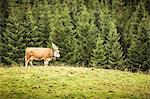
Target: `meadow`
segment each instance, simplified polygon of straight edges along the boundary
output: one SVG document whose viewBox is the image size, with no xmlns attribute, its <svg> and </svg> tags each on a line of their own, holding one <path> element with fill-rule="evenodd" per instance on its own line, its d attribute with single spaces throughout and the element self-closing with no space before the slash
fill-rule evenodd
<svg viewBox="0 0 150 99">
<path fill-rule="evenodd" d="M 92 68 L 81 67 L 61 66 L 50 66 L 46 67 L 40 66 L 34 66 L 32 67 L 10 67 L 8 68 L 0 67 L 0 99 L 150 99 L 150 75 L 148 75 L 137 73 L 133 73 L 125 71 L 113 70 L 100 69 Z"/>
</svg>

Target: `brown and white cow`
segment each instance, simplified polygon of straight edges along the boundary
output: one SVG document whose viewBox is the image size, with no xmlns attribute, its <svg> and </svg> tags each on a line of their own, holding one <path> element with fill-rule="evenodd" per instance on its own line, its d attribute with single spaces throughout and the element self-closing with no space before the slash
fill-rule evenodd
<svg viewBox="0 0 150 99">
<path fill-rule="evenodd" d="M 51 61 L 53 59 L 57 59 L 55 58 L 60 57 L 59 51 L 57 47 L 53 42 L 52 45 L 53 49 L 49 48 L 45 48 L 31 47 L 26 48 L 25 53 L 25 64 L 26 68 L 29 62 L 31 66 L 33 66 L 32 61 L 35 60 L 44 60 L 44 66 L 47 66 L 50 60 Z"/>
</svg>

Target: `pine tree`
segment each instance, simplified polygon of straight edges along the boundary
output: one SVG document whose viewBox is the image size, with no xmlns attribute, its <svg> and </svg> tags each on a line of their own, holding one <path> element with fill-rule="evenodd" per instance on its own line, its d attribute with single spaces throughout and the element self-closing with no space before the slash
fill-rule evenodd
<svg viewBox="0 0 150 99">
<path fill-rule="evenodd" d="M 91 61 L 91 65 L 95 67 L 103 67 L 107 62 L 106 58 L 107 60 L 106 53 L 107 55 L 106 50 L 104 45 L 104 41 L 100 35 L 97 37 L 96 44 L 96 46 L 93 50 Z"/>
<path fill-rule="evenodd" d="M 0 44 L 0 59 L 2 63 L 10 64 L 23 62 L 24 54 L 25 47 L 51 47 L 51 42 L 53 42 L 60 48 L 61 56 L 60 61 L 68 64 L 72 64 L 91 65 L 106 68 L 115 68 L 123 70 L 124 68 L 124 59 L 126 59 L 126 66 L 130 69 L 148 70 L 150 65 L 150 52 L 149 54 L 150 46 L 150 19 L 146 2 L 149 1 L 140 0 L 136 1 L 114 0 L 18 0 L 14 2 L 7 0 L 1 0 L 0 5 L 6 1 L 6 6 L 3 6 L 1 10 L 4 12 L 0 14 L 1 18 L 0 20 L 1 24 L 0 25 L 4 29 L 0 36 L 1 41 Z M 6 18 L 6 26 L 5 23 L 4 18 Z M 6 8 L 9 4 L 9 9 Z"/>
<path fill-rule="evenodd" d="M 25 46 L 24 41 L 24 37 L 23 39 L 24 35 L 25 35 L 23 30 L 21 29 L 23 28 L 22 25 L 23 15 L 25 15 L 20 12 L 22 12 L 20 8 L 14 8 L 14 6 L 13 2 L 10 7 L 9 14 L 7 21 L 5 33 L 4 31 L 3 36 L 4 36 L 2 40 L 3 42 L 2 46 L 3 48 L 2 52 L 3 56 L 3 62 L 7 64 L 9 64 L 20 63 L 21 61 L 21 65 L 23 63 L 24 53 L 24 48 Z"/>
<path fill-rule="evenodd" d="M 85 6 L 90 10 L 94 11 L 95 12 L 99 11 L 100 5 L 99 6 L 100 2 L 99 0 L 86 0 L 88 1 L 85 0 Z"/>
<path fill-rule="evenodd" d="M 98 32 L 98 30 L 94 23 L 94 22 L 93 18 L 92 20 L 93 14 L 90 14 L 85 6 L 81 4 L 80 8 L 81 6 L 81 8 L 78 9 L 79 11 L 76 18 L 77 19 L 76 32 L 76 36 L 77 34 L 76 39 L 77 37 L 79 47 L 77 48 L 79 53 L 80 53 L 80 57 L 78 57 L 79 61 L 79 64 L 84 65 L 89 65 L 90 60 L 92 52 L 93 46 L 94 48 L 95 38 Z"/>
<path fill-rule="evenodd" d="M 98 10 L 100 12 L 98 12 L 95 20 L 98 20 L 96 21 L 96 25 L 98 28 L 98 34 L 97 34 L 95 39 L 96 39 L 95 43 L 95 47 L 93 49 L 91 60 L 91 66 L 92 64 L 95 68 L 96 66 L 99 67 L 105 67 L 108 62 L 107 63 L 107 58 L 106 54 L 107 55 L 105 46 L 104 46 L 106 42 L 105 43 L 106 39 L 106 38 L 108 34 L 107 32 L 108 30 L 107 22 L 108 23 L 107 17 L 109 16 L 107 16 L 109 13 L 108 9 L 106 8 L 103 2 L 101 2 L 100 7 Z"/>
<path fill-rule="evenodd" d="M 60 48 L 61 58 L 60 60 L 63 62 L 69 63 L 70 64 L 74 64 L 72 63 L 76 62 L 76 54 L 77 56 L 76 52 L 77 42 L 75 38 L 74 37 L 74 29 L 73 31 L 74 25 L 70 22 L 72 22 L 71 17 L 69 13 L 70 12 L 67 6 L 66 2 L 63 2 L 63 4 L 59 4 L 59 3 L 55 5 L 55 10 L 50 21 L 51 21 L 49 26 L 51 30 L 51 32 L 49 36 L 49 42 L 53 42 Z"/>
<path fill-rule="evenodd" d="M 27 28 L 26 33 L 26 39 L 25 37 L 26 41 L 26 47 L 38 47 L 42 46 L 42 40 L 41 42 L 40 38 L 42 34 L 42 33 L 38 31 L 39 28 L 37 24 L 38 19 L 37 15 L 39 13 L 35 11 L 38 11 L 36 10 L 37 6 L 35 4 L 31 9 L 31 7 L 30 5 L 26 14 L 26 19 L 27 17 L 26 24 L 26 30 Z"/>
<path fill-rule="evenodd" d="M 132 9 L 130 8 L 125 7 L 127 6 L 123 6 L 126 4 L 122 1 L 124 0 L 112 0 L 111 10 L 113 11 L 112 15 L 114 16 L 117 22 L 116 23 L 117 27 L 117 31 L 120 35 L 121 36 L 120 39 L 120 43 L 123 49 L 124 54 L 125 58 L 127 55 L 128 41 L 125 40 L 126 31 L 128 31 L 124 28 L 126 27 L 126 23 L 128 22 L 128 17 L 130 16 L 128 11 Z"/>
<path fill-rule="evenodd" d="M 149 16 L 145 9 L 144 5 L 145 4 L 141 3 L 136 7 L 136 11 L 133 13 L 137 16 L 135 16 L 137 20 L 135 21 L 134 22 L 133 27 L 136 27 L 135 31 L 132 37 L 132 40 L 130 48 L 128 50 L 128 55 L 127 60 L 129 68 L 134 71 L 135 70 L 144 70 L 144 71 L 149 69 L 150 67 L 149 68 L 150 62 L 150 55 L 149 48 L 150 50 L 150 45 L 149 30 L 150 30 L 149 25 L 150 27 L 149 21 L 150 23 L 149 19 L 150 19 L 148 16 Z"/>
<path fill-rule="evenodd" d="M 120 36 L 118 32 L 117 34 L 116 21 L 114 18 L 110 17 L 109 30 L 107 40 L 108 38 L 108 40 L 105 45 L 107 51 L 108 59 L 108 63 L 111 67 L 110 68 L 120 69 L 124 69 L 123 66 L 124 64 L 123 53 L 121 45 L 119 41 L 120 40 Z"/>
<path fill-rule="evenodd" d="M 0 10 L 0 49 L 1 51 L 2 49 L 2 40 L 1 42 L 2 36 L 2 30 L 3 20 L 4 16 L 3 18 L 4 14 L 3 15 L 2 10 Z M 2 7 L 3 1 L 0 1 L 0 9 L 2 9 Z M 0 62 L 1 63 L 2 58 L 2 54 L 0 50 Z"/>
<path fill-rule="evenodd" d="M 0 3 L 0 63 L 4 62 L 2 60 L 3 53 L 2 52 L 4 49 L 2 45 L 3 45 L 3 40 L 2 42 L 3 35 L 4 30 L 5 32 L 5 26 L 6 24 L 5 17 L 7 17 L 8 13 L 7 14 L 8 4 L 8 0 L 1 0 Z"/>
<path fill-rule="evenodd" d="M 40 45 L 38 46 L 46 47 L 47 45 L 48 40 L 50 32 L 50 30 L 48 26 L 50 23 L 49 22 L 51 15 L 51 10 L 49 5 L 48 4 L 47 0 L 43 0 L 40 4 L 37 4 L 37 7 L 35 9 L 35 13 L 32 15 L 36 16 L 36 22 L 35 20 L 36 24 L 37 28 L 38 27 L 36 31 L 37 34 L 39 34 L 38 37 L 39 37 Z M 36 14 L 37 13 L 39 14 Z"/>
<path fill-rule="evenodd" d="M 99 60 L 103 59 L 102 65 L 104 61 L 104 64 L 105 62 L 104 68 L 117 68 L 121 69 L 124 62 L 123 59 L 123 53 L 121 45 L 119 41 L 120 39 L 120 35 L 117 31 L 117 26 L 116 24 L 117 22 L 113 15 L 113 11 L 112 13 L 108 6 L 107 2 L 105 2 L 101 1 L 100 5 L 101 5 L 99 18 L 98 23 L 99 23 L 98 25 L 101 37 L 101 40 L 99 42 L 102 40 L 103 41 L 103 45 L 100 45 L 105 47 L 102 47 L 103 51 L 103 57 L 100 57 Z"/>
<path fill-rule="evenodd" d="M 97 22 L 98 20 L 97 25 L 97 26 L 104 41 L 104 44 L 106 42 L 108 34 L 109 28 L 108 24 L 109 22 L 109 17 L 111 16 L 110 11 L 107 5 L 107 4 L 102 1 L 100 3 L 99 14 Z"/>
</svg>

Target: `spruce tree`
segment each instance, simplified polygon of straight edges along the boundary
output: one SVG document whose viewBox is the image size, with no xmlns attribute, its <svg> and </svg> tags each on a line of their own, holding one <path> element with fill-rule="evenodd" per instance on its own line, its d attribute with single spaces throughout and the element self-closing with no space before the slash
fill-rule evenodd
<svg viewBox="0 0 150 99">
<path fill-rule="evenodd" d="M 43 33 L 39 32 L 38 31 L 39 28 L 37 24 L 38 18 L 37 16 L 39 16 L 36 14 L 40 13 L 36 10 L 37 6 L 35 5 L 31 7 L 30 5 L 26 14 L 26 39 L 25 37 L 26 41 L 26 47 L 38 47 L 42 46 L 42 40 L 41 42 L 40 38 L 42 34 Z"/>
<path fill-rule="evenodd" d="M 70 22 L 72 22 L 69 9 L 67 6 L 66 2 L 63 2 L 63 4 L 59 4 L 59 3 L 55 5 L 55 11 L 52 12 L 54 12 L 50 21 L 51 25 L 50 23 L 49 27 L 51 30 L 51 32 L 49 36 L 49 42 L 53 42 L 60 48 L 61 58 L 61 62 L 65 62 L 70 64 L 74 64 L 72 63 L 76 62 L 76 50 L 77 46 L 76 42 L 77 42 L 75 38 L 74 37 L 74 29 L 73 31 L 74 25 Z"/>
<path fill-rule="evenodd" d="M 0 13 L 0 62 L 1 64 L 2 56 L 2 51 L 1 53 L 2 49 L 2 28 L 4 15 L 2 12 L 2 6 L 3 2 L 1 0 L 0 2 L 0 10 L 1 8 Z"/>
<path fill-rule="evenodd" d="M 3 34 L 3 38 L 2 40 L 3 42 L 2 46 L 3 48 L 2 52 L 3 56 L 3 62 L 7 64 L 21 63 L 22 65 L 24 58 L 24 47 L 25 49 L 24 36 L 25 35 L 22 25 L 22 21 L 24 16 L 23 16 L 24 14 L 22 13 L 22 9 L 16 7 L 15 9 L 14 6 L 16 4 L 11 3 L 10 6 L 9 14 L 6 25 L 6 29 L 4 33 Z"/>
<path fill-rule="evenodd" d="M 127 50 L 129 43 L 129 42 L 125 40 L 125 36 L 127 32 L 125 32 L 129 30 L 127 29 L 126 31 L 126 27 L 125 29 L 126 25 L 127 21 L 128 23 L 128 17 L 130 17 L 130 15 L 128 11 L 132 9 L 130 7 L 126 7 L 124 2 L 122 1 L 124 0 L 112 0 L 111 9 L 113 12 L 112 14 L 115 18 L 117 22 L 116 23 L 117 27 L 117 31 L 120 35 L 121 36 L 119 42 L 120 40 L 120 43 L 123 49 L 124 54 L 125 58 L 127 55 Z"/>
<path fill-rule="evenodd" d="M 108 34 L 107 32 L 108 30 L 107 22 L 108 24 L 107 15 L 109 14 L 108 10 L 105 6 L 103 2 L 102 1 L 98 10 L 99 12 L 97 13 L 95 18 L 96 22 L 95 21 L 97 28 L 98 26 L 98 34 L 94 34 L 96 35 L 95 47 L 93 49 L 91 60 L 91 66 L 92 64 L 95 68 L 96 66 L 99 67 L 105 67 L 108 62 L 107 63 L 107 58 L 106 54 L 107 56 L 105 45 L 106 42 L 104 41 L 108 40 L 106 38 Z"/>
<path fill-rule="evenodd" d="M 1 0 L 0 3 L 0 63 L 3 63 L 2 59 L 3 53 L 2 53 L 4 49 L 2 45 L 3 43 L 3 39 L 2 41 L 4 31 L 5 31 L 6 22 L 5 19 L 7 17 L 8 13 L 7 14 L 8 6 L 8 0 Z"/>
<path fill-rule="evenodd" d="M 76 39 L 77 37 L 79 47 L 77 48 L 79 53 L 80 53 L 80 57 L 78 57 L 79 59 L 79 64 L 84 65 L 89 65 L 90 60 L 92 52 L 92 50 L 95 44 L 94 45 L 95 41 L 95 38 L 98 32 L 98 30 L 95 24 L 94 25 L 94 20 L 92 19 L 93 15 L 94 14 L 89 13 L 86 7 L 81 3 L 81 5 L 78 10 L 79 10 L 76 17 L 77 21 L 76 30 L 76 36 L 77 34 Z"/>
<path fill-rule="evenodd" d="M 136 7 L 136 11 L 133 13 L 135 14 L 137 18 L 136 19 L 138 20 L 134 21 L 134 27 L 136 27 L 135 32 L 132 37 L 132 40 L 130 48 L 128 50 L 128 55 L 127 60 L 129 68 L 129 69 L 134 70 L 144 70 L 144 71 L 149 69 L 150 67 L 149 68 L 150 62 L 150 53 L 149 51 L 150 47 L 150 43 L 149 32 L 150 28 L 149 25 L 150 27 L 149 21 L 150 23 L 149 18 L 150 20 L 148 13 L 146 11 L 143 3 L 141 3 Z"/>
<path fill-rule="evenodd" d="M 106 50 L 104 45 L 104 41 L 100 35 L 99 35 L 96 40 L 96 46 L 93 50 L 92 56 L 91 59 L 91 65 L 95 67 L 104 67 L 104 66 L 107 62 L 106 58 L 107 60 L 106 53 L 107 55 Z"/>
<path fill-rule="evenodd" d="M 121 45 L 119 41 L 120 39 L 120 35 L 117 31 L 116 24 L 116 20 L 112 17 L 110 17 L 109 28 L 108 36 L 107 39 L 108 39 L 105 45 L 107 52 L 108 57 L 107 60 L 108 58 L 108 63 L 111 67 L 109 68 L 120 69 L 124 69 L 123 66 L 124 64 L 123 53 Z"/>
<path fill-rule="evenodd" d="M 36 17 L 36 21 L 34 22 L 36 22 L 36 26 L 38 27 L 36 31 L 37 34 L 40 34 L 38 35 L 40 44 L 39 46 L 46 47 L 47 45 L 48 40 L 50 32 L 50 30 L 48 26 L 50 24 L 49 21 L 51 17 L 51 10 L 49 5 L 48 4 L 47 0 L 43 0 L 40 4 L 37 4 L 37 7 L 35 9 L 35 13 L 32 14 Z"/>
<path fill-rule="evenodd" d="M 101 40 L 103 41 L 103 45 L 100 45 L 105 47 L 103 48 L 102 46 L 103 52 L 103 57 L 100 57 L 99 60 L 103 59 L 103 60 L 105 64 L 103 67 L 106 68 L 117 68 L 121 69 L 124 62 L 123 59 L 123 53 L 121 45 L 119 41 L 120 39 L 120 35 L 117 31 L 117 22 L 114 16 L 113 17 L 113 12 L 111 12 L 111 10 L 108 6 L 107 2 L 105 2 L 101 1 L 100 5 L 101 5 L 99 17 L 98 23 L 99 23 L 98 25 L 101 37 L 100 42 Z"/>
</svg>

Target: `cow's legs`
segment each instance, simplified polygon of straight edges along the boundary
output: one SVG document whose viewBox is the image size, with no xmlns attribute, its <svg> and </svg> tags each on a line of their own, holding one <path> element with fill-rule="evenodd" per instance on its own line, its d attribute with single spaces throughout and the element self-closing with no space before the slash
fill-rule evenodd
<svg viewBox="0 0 150 99">
<path fill-rule="evenodd" d="M 25 66 L 26 68 L 29 62 L 29 60 L 25 60 Z"/>
<path fill-rule="evenodd" d="M 30 65 L 33 66 L 32 60 L 30 60 Z"/>
<path fill-rule="evenodd" d="M 31 66 L 33 66 L 32 60 L 33 62 L 34 57 L 30 57 L 30 61 L 29 61 Z"/>
<path fill-rule="evenodd" d="M 28 60 L 26 55 L 25 57 L 25 66 L 26 68 L 29 62 L 29 58 Z"/>
<path fill-rule="evenodd" d="M 44 60 L 44 66 L 48 66 L 49 61 L 48 60 Z"/>
</svg>

